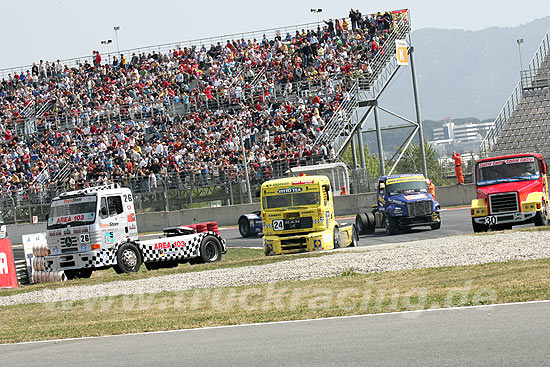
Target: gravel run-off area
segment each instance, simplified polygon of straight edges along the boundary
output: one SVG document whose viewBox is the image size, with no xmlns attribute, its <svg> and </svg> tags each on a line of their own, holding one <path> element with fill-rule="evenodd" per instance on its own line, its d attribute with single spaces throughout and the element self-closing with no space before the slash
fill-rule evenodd
<svg viewBox="0 0 550 367">
<path fill-rule="evenodd" d="M 231 268 L 176 274 L 129 281 L 118 281 L 96 285 L 65 287 L 0 297 L 0 306 L 4 306 L 27 303 L 42 303 L 62 301 L 72 301 L 90 298 L 135 294 L 157 293 L 164 291 L 182 291 L 197 288 L 208 288 L 271 283 L 288 280 L 299 280 L 314 279 L 339 275 L 351 268 L 358 273 L 368 273 L 399 270 L 476 264 L 514 260 L 524 260 L 545 258 L 550 257 L 550 231 L 536 232 L 507 232 L 490 235 L 470 235 L 424 240 L 370 248 L 364 247 L 336 251 L 330 256 L 303 258 L 264 265 Z"/>
</svg>

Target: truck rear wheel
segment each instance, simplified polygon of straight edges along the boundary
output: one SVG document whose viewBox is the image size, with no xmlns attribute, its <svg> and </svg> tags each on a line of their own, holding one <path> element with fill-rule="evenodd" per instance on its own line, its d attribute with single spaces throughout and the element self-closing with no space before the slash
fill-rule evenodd
<svg viewBox="0 0 550 367">
<path fill-rule="evenodd" d="M 127 273 L 136 272 L 140 269 L 142 262 L 142 257 L 140 252 L 136 246 L 132 243 L 126 243 L 119 247 L 117 254 L 117 264 L 114 268 L 117 273 Z"/>
<path fill-rule="evenodd" d="M 483 224 L 476 223 L 474 219 L 472 217 L 472 225 L 474 233 L 487 232 L 489 227 Z"/>
<path fill-rule="evenodd" d="M 397 233 L 398 232 L 398 228 L 396 220 L 388 215 L 387 213 L 384 218 L 384 224 L 386 232 L 389 235 L 393 235 Z"/>
<path fill-rule="evenodd" d="M 200 248 L 201 259 L 203 263 L 209 263 L 219 261 L 221 260 L 221 245 L 218 239 L 214 236 L 208 235 L 202 240 Z"/>
<path fill-rule="evenodd" d="M 338 227 L 334 227 L 333 236 L 333 248 L 336 249 L 341 247 L 342 243 L 341 235 Z"/>
<path fill-rule="evenodd" d="M 547 211 L 547 205 L 545 202 L 544 204 L 541 211 L 537 212 L 534 218 L 534 222 L 535 226 L 547 226 L 548 224 Z"/>
<path fill-rule="evenodd" d="M 244 217 L 240 219 L 238 224 L 239 228 L 239 231 L 242 237 L 245 238 L 250 237 L 250 224 L 248 219 Z"/>
<path fill-rule="evenodd" d="M 365 213 L 360 213 L 356 215 L 356 218 L 355 223 L 358 233 L 358 234 L 362 235 L 367 233 L 369 223 L 368 222 L 367 214 Z"/>
<path fill-rule="evenodd" d="M 375 215 L 372 213 L 366 213 L 367 219 L 368 219 L 367 234 L 373 234 L 375 231 L 376 226 L 376 222 Z"/>
</svg>

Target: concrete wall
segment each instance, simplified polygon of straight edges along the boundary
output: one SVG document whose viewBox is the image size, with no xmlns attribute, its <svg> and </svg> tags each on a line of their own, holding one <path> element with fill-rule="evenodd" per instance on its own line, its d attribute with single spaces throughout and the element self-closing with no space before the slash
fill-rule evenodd
<svg viewBox="0 0 550 367">
<path fill-rule="evenodd" d="M 212 221 L 217 221 L 220 226 L 236 225 L 240 215 L 259 210 L 261 206 L 257 203 L 213 208 L 187 209 L 168 212 L 142 213 L 137 215 L 138 228 L 140 233 L 160 231 L 164 228 L 188 224 Z M 337 216 L 348 215 L 354 215 L 369 208 L 376 204 L 376 193 L 371 193 L 335 196 L 335 211 Z M 475 184 L 436 187 L 436 198 L 440 203 L 442 207 L 461 205 L 470 205 L 471 201 L 475 196 Z M 21 235 L 45 231 L 45 222 L 37 224 L 8 225 L 8 233 L 13 243 L 21 243 Z"/>
</svg>

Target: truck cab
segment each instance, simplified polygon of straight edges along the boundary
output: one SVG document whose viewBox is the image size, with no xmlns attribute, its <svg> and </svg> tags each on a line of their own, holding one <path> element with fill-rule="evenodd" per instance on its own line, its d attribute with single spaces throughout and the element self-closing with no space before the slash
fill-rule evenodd
<svg viewBox="0 0 550 367">
<path fill-rule="evenodd" d="M 475 168 L 476 198 L 472 200 L 471 207 L 472 226 L 474 232 L 484 232 L 490 229 L 510 229 L 515 225 L 533 223 L 537 226 L 548 225 L 548 196 L 547 167 L 541 154 L 535 153 L 526 153 L 482 159 L 478 161 Z"/>
<path fill-rule="evenodd" d="M 374 233 L 375 228 L 385 228 L 387 234 L 394 234 L 401 230 L 419 226 L 430 226 L 434 231 L 441 227 L 440 206 L 430 193 L 426 179 L 422 174 L 405 174 L 403 175 L 384 176 L 378 178 L 377 187 L 377 202 L 371 213 L 359 213 L 356 217 L 356 225 L 360 234 Z"/>
<path fill-rule="evenodd" d="M 116 255 L 113 250 L 118 244 L 138 240 L 138 232 L 132 194 L 129 188 L 122 188 L 116 185 L 109 185 L 64 193 L 52 200 L 47 221 L 47 241 L 49 254 L 46 258 L 46 267 L 63 271 L 69 273 L 74 270 L 98 268 L 116 265 Z M 92 271 L 86 271 L 79 276 L 84 276 Z"/>
<path fill-rule="evenodd" d="M 264 223 L 263 234 L 264 248 L 266 255 L 330 249 L 351 245 L 356 246 L 357 237 L 353 226 L 341 226 L 335 221 L 333 196 L 330 181 L 327 176 L 300 176 L 302 177 L 278 179 L 264 182 L 261 188 L 261 216 Z"/>
</svg>

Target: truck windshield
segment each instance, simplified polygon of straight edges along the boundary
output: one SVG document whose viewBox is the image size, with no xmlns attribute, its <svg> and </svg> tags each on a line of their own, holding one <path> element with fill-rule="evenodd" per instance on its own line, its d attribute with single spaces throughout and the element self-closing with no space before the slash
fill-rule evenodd
<svg viewBox="0 0 550 367">
<path fill-rule="evenodd" d="M 537 164 L 537 160 L 533 157 L 523 157 L 519 158 L 503 159 L 491 161 L 486 161 L 478 163 L 477 172 L 477 184 L 482 186 L 503 183 L 538 179 L 540 175 L 539 169 Z"/>
<path fill-rule="evenodd" d="M 55 200 L 51 203 L 47 229 L 62 228 L 71 225 L 76 225 L 89 224 L 95 222 L 97 200 L 96 196 L 80 196 Z"/>
<path fill-rule="evenodd" d="M 319 205 L 319 192 L 309 192 L 307 193 L 300 193 L 286 194 L 267 196 L 263 196 L 263 209 L 270 209 L 288 207 L 296 206 L 313 205 Z"/>
<path fill-rule="evenodd" d="M 402 182 L 386 185 L 387 192 L 391 195 L 395 195 L 405 193 L 420 192 L 424 192 L 424 193 L 428 192 L 428 187 L 426 182 L 424 180 L 420 181 L 412 181 Z"/>
</svg>

